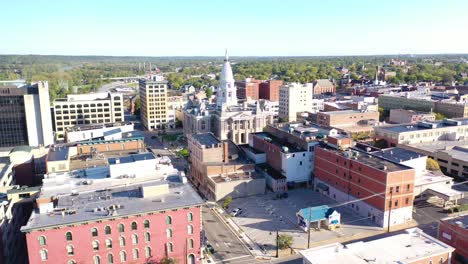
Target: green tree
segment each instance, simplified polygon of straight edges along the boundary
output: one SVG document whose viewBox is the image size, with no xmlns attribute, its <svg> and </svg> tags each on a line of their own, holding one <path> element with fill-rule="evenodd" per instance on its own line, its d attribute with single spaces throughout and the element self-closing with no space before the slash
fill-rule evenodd
<svg viewBox="0 0 468 264">
<path fill-rule="evenodd" d="M 188 158 L 190 154 L 189 150 L 186 148 L 184 148 L 178 152 L 178 155 L 182 156 L 180 157 Z"/>
<path fill-rule="evenodd" d="M 229 205 L 232 201 L 232 197 L 231 196 L 227 196 L 224 200 L 223 203 L 222 207 L 224 208 L 222 209 L 228 209 Z"/>
<path fill-rule="evenodd" d="M 205 90 L 206 94 L 206 97 L 209 98 L 213 95 L 213 92 L 211 88 L 209 87 Z"/>
<path fill-rule="evenodd" d="M 287 234 L 282 234 L 277 237 L 277 244 L 280 249 L 286 249 L 291 247 L 293 243 L 293 238 L 291 235 Z"/>
<path fill-rule="evenodd" d="M 384 108 L 380 107 L 378 108 L 379 116 L 379 121 L 382 122 L 386 120 L 389 116 L 389 110 L 385 110 Z"/>
<path fill-rule="evenodd" d="M 139 97 L 137 98 L 135 98 L 134 103 L 134 115 L 139 116 L 140 116 L 141 106 L 141 101 Z"/>
<path fill-rule="evenodd" d="M 383 139 L 381 139 L 377 140 L 374 144 L 374 148 L 375 147 L 382 149 L 388 148 L 388 146 L 387 142 Z"/>
<path fill-rule="evenodd" d="M 446 118 L 446 116 L 444 116 L 444 115 L 440 113 L 434 112 L 435 116 L 435 119 L 438 120 L 442 120 Z"/>
<path fill-rule="evenodd" d="M 426 169 L 432 171 L 436 171 L 440 170 L 440 167 L 438 163 L 433 159 L 428 157 L 426 163 Z"/>
</svg>

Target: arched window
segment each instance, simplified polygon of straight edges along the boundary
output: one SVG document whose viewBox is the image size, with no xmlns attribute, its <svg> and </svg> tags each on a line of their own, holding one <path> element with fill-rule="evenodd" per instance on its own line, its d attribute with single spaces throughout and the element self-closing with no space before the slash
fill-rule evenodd
<svg viewBox="0 0 468 264">
<path fill-rule="evenodd" d="M 106 226 L 105 229 L 105 233 L 106 235 L 110 235 L 111 233 L 111 227 L 110 226 Z"/>
<path fill-rule="evenodd" d="M 171 216 L 167 216 L 166 219 L 166 223 L 167 225 L 171 225 L 172 224 L 172 220 Z"/>
<path fill-rule="evenodd" d="M 67 248 L 67 254 L 70 256 L 74 255 L 74 249 L 73 245 L 67 245 L 66 250 Z"/>
<path fill-rule="evenodd" d="M 121 247 L 125 246 L 125 238 L 121 236 L 119 239 L 119 242 L 120 246 L 123 246 Z"/>
<path fill-rule="evenodd" d="M 66 263 L 69 264 L 76 264 L 76 261 L 72 260 L 70 260 Z"/>
<path fill-rule="evenodd" d="M 167 238 L 171 238 L 172 236 L 172 231 L 170 228 L 166 230 Z"/>
<path fill-rule="evenodd" d="M 43 249 L 43 250 L 40 251 L 40 256 L 42 261 L 44 261 L 48 259 L 47 251 Z"/>
<path fill-rule="evenodd" d="M 137 223 L 136 222 L 132 222 L 131 225 L 131 229 L 133 230 L 137 230 Z"/>
<path fill-rule="evenodd" d="M 439 264 L 443 264 L 444 261 L 442 257 L 439 259 Z"/>
<path fill-rule="evenodd" d="M 194 243 L 193 239 L 189 239 L 188 242 L 188 247 L 191 249 L 193 249 Z"/>
<path fill-rule="evenodd" d="M 113 258 L 113 254 L 109 253 L 107 257 L 108 257 L 108 264 L 113 264 L 114 262 Z"/>
<path fill-rule="evenodd" d="M 92 244 L 93 250 L 99 250 L 99 242 L 95 240 L 95 241 L 92 242 Z"/>
<path fill-rule="evenodd" d="M 188 225 L 187 228 L 188 234 L 193 234 L 193 226 L 192 225 Z"/>
<path fill-rule="evenodd" d="M 150 242 L 151 238 L 150 233 L 149 232 L 145 232 L 145 240 L 146 242 Z"/>
<path fill-rule="evenodd" d="M 98 235 L 98 229 L 96 228 L 92 228 L 91 233 L 92 231 L 92 237 L 97 237 Z"/>
<path fill-rule="evenodd" d="M 94 264 L 100 264 L 100 257 L 98 256 L 94 256 Z"/>
<path fill-rule="evenodd" d="M 149 220 L 145 220 L 144 223 L 144 228 L 150 228 L 150 224 Z"/>
<path fill-rule="evenodd" d="M 191 222 L 193 221 L 193 215 L 190 211 L 187 215 L 188 221 Z"/>
<path fill-rule="evenodd" d="M 66 240 L 68 241 L 72 241 L 73 237 L 72 239 L 72 233 L 71 232 L 67 232 L 66 235 Z"/>
<path fill-rule="evenodd" d="M 132 237 L 132 243 L 134 244 L 138 244 L 138 236 L 135 234 L 133 234 Z"/>
<path fill-rule="evenodd" d="M 46 240 L 45 236 L 41 236 L 37 239 L 39 240 L 39 244 L 42 246 L 45 246 L 46 244 Z"/>
<path fill-rule="evenodd" d="M 121 251 L 120 254 L 120 258 L 121 262 L 125 262 L 127 260 L 126 253 L 125 251 Z"/>
<path fill-rule="evenodd" d="M 138 249 L 133 249 L 133 259 L 138 259 L 139 257 L 139 253 Z"/>
<path fill-rule="evenodd" d="M 172 243 L 168 243 L 167 246 L 167 251 L 169 252 L 173 252 L 173 244 Z"/>
<path fill-rule="evenodd" d="M 112 240 L 111 239 L 107 239 L 105 240 L 106 246 L 106 248 L 112 248 Z"/>
<path fill-rule="evenodd" d="M 145 250 L 145 254 L 146 258 L 148 258 L 152 257 L 152 251 L 150 247 L 146 247 Z"/>
<path fill-rule="evenodd" d="M 191 253 L 188 257 L 188 259 L 187 264 L 195 264 L 195 256 L 192 254 Z"/>
<path fill-rule="evenodd" d="M 121 233 L 125 231 L 125 228 L 123 224 L 119 224 L 118 227 L 119 232 L 121 232 Z"/>
</svg>

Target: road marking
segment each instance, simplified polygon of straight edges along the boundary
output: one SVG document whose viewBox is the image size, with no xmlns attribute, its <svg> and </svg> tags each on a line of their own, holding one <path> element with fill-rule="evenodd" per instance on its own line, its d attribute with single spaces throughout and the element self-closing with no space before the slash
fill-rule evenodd
<svg viewBox="0 0 468 264">
<path fill-rule="evenodd" d="M 216 262 L 219 263 L 225 263 L 223 262 L 239 259 L 249 257 L 251 257 L 251 255 L 244 255 L 242 256 L 234 257 L 222 260 L 221 262 Z"/>
</svg>

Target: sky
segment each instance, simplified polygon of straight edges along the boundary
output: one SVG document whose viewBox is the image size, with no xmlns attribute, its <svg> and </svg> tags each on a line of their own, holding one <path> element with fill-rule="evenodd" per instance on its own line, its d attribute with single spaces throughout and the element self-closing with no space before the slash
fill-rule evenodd
<svg viewBox="0 0 468 264">
<path fill-rule="evenodd" d="M 227 47 L 231 56 L 305 56 L 407 54 L 468 53 L 468 20 L 465 16 L 468 9 L 468 0 L 231 0 L 59 0 L 0 0 L 0 54 L 88 55 L 137 56 L 222 56 Z"/>
</svg>

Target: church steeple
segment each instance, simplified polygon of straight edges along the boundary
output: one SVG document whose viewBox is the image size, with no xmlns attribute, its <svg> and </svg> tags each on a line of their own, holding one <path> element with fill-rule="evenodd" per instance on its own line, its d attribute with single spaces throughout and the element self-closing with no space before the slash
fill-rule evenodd
<svg viewBox="0 0 468 264">
<path fill-rule="evenodd" d="M 229 60 L 228 54 L 226 49 L 225 53 L 225 57 L 220 77 L 220 83 L 219 88 L 217 94 L 217 107 L 220 109 L 224 109 L 229 106 L 233 106 L 237 104 L 236 88 L 234 84 L 234 79 L 231 66 Z"/>
</svg>

